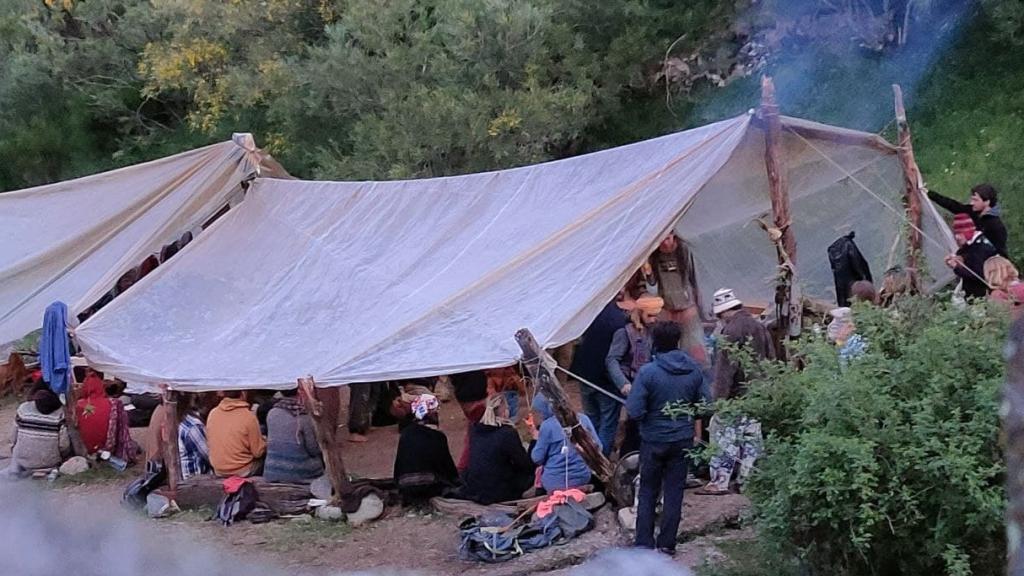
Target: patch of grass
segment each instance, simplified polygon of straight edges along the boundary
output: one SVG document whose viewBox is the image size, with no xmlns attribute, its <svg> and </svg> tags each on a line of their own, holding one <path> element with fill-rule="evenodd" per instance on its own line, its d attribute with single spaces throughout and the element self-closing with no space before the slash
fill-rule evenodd
<svg viewBox="0 0 1024 576">
<path fill-rule="evenodd" d="M 990 181 L 1000 192 L 1003 219 L 1008 229 L 1010 255 L 1018 265 L 1024 264 L 1024 154 L 1024 77 L 1024 46 L 1015 46 L 994 40 L 991 25 L 983 21 L 974 27 L 950 55 L 939 61 L 923 86 L 910 112 L 917 158 L 929 187 L 950 196 L 966 200 L 971 185 Z"/>
<path fill-rule="evenodd" d="M 284 552 L 301 548 L 325 548 L 335 544 L 351 533 L 352 529 L 347 523 L 323 521 L 314 518 L 309 521 L 299 521 L 288 519 L 277 520 L 260 526 L 261 532 L 266 538 L 266 545 L 269 550 Z"/>
<path fill-rule="evenodd" d="M 726 559 L 713 562 L 707 561 L 695 570 L 699 576 L 798 576 L 802 573 L 797 560 L 784 554 L 778 547 L 770 545 L 762 539 L 752 541 L 742 540 L 721 542 L 716 545 Z"/>
<path fill-rule="evenodd" d="M 131 476 L 128 472 L 118 472 L 105 463 L 100 463 L 91 467 L 85 472 L 71 476 L 61 475 L 54 482 L 49 484 L 54 488 L 60 488 L 112 482 L 116 480 L 122 481 L 127 484 L 130 480 Z"/>
</svg>

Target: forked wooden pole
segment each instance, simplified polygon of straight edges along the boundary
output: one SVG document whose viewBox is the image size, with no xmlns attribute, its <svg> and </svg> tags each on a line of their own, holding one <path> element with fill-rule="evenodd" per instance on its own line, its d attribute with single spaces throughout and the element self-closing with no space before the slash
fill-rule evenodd
<svg viewBox="0 0 1024 576">
<path fill-rule="evenodd" d="M 580 424 L 575 411 L 571 407 L 567 396 L 554 371 L 555 361 L 547 352 L 542 349 L 530 331 L 522 328 L 514 335 L 522 351 L 522 361 L 527 367 L 537 390 L 549 400 L 556 418 L 563 428 L 571 431 L 571 439 L 582 457 L 596 476 L 607 486 L 611 486 L 612 469 L 611 464 L 603 454 L 595 440 Z"/>
<path fill-rule="evenodd" d="M 791 219 L 787 169 L 783 145 L 782 124 L 779 109 L 775 97 L 775 88 L 771 77 L 765 76 L 762 80 L 762 101 L 757 113 L 765 138 L 765 164 L 769 186 L 774 228 L 768 232 L 776 246 L 779 268 L 776 296 L 776 303 L 779 314 L 777 332 L 777 338 L 780 344 L 784 336 L 799 336 L 800 330 L 802 304 L 798 289 L 794 284 L 797 247 Z"/>
<path fill-rule="evenodd" d="M 916 162 L 913 149 L 910 130 L 904 105 L 902 90 L 898 84 L 893 84 L 895 112 L 898 134 L 898 155 L 903 169 L 904 179 L 904 202 L 910 227 L 908 234 L 907 257 L 906 266 L 915 275 L 918 268 L 918 259 L 921 253 L 922 237 L 921 233 L 922 215 L 922 180 L 919 168 Z"/>
<path fill-rule="evenodd" d="M 338 505 L 343 500 L 350 496 L 352 491 L 343 460 L 341 443 L 337 437 L 338 417 L 340 406 L 339 387 L 317 388 L 312 376 L 298 379 L 299 391 L 313 420 L 316 436 L 324 458 L 325 470 L 332 487 L 332 505 Z"/>
</svg>

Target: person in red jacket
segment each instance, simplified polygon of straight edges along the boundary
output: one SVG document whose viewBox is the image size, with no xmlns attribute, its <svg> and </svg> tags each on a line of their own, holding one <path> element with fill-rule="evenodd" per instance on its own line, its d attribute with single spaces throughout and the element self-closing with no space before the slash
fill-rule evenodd
<svg viewBox="0 0 1024 576">
<path fill-rule="evenodd" d="M 107 396 L 105 384 L 101 375 L 91 369 L 87 369 L 75 408 L 78 426 L 82 441 L 89 454 L 95 454 L 104 451 L 110 452 L 114 456 L 130 463 L 135 460 L 135 451 L 130 435 L 127 415 L 120 400 Z"/>
</svg>

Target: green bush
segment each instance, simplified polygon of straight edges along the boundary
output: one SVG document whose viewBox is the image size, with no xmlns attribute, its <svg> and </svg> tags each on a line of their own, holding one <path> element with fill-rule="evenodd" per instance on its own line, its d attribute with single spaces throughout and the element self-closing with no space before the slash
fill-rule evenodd
<svg viewBox="0 0 1024 576">
<path fill-rule="evenodd" d="M 748 488 L 761 536 L 787 550 L 810 574 L 940 574 L 961 575 L 998 573 L 1006 551 L 1002 525 L 1005 465 L 999 446 L 998 396 L 1003 374 L 1002 346 L 1006 327 L 1005 312 L 980 306 L 961 311 L 942 303 L 917 298 L 904 302 L 898 311 L 873 308 L 856 309 L 857 329 L 869 342 L 867 354 L 845 363 L 822 337 L 809 336 L 794 347 L 803 369 L 777 363 L 752 385 L 747 397 L 728 406 L 760 419 L 766 435 L 766 451 Z"/>
</svg>

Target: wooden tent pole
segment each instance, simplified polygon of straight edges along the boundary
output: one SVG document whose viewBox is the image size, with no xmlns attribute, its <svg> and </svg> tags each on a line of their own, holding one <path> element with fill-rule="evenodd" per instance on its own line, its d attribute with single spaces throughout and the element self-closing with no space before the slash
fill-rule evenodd
<svg viewBox="0 0 1024 576">
<path fill-rule="evenodd" d="M 797 247 L 792 225 L 785 154 L 783 148 L 782 125 L 779 110 L 775 97 L 775 88 L 771 77 L 765 75 L 762 79 L 762 97 L 757 116 L 761 123 L 765 137 L 765 165 L 768 179 L 774 229 L 767 231 L 776 245 L 779 267 L 779 272 L 776 293 L 776 304 L 780 313 L 777 336 L 780 342 L 785 336 L 799 336 L 801 304 L 798 290 L 794 285 L 795 267 Z"/>
<path fill-rule="evenodd" d="M 530 331 L 522 328 L 514 335 L 522 351 L 522 361 L 527 367 L 537 390 L 549 400 L 556 418 L 562 427 L 571 431 L 571 439 L 577 448 L 581 456 L 596 476 L 607 486 L 611 486 L 612 470 L 610 462 L 603 454 L 595 440 L 580 424 L 575 411 L 571 407 L 567 396 L 554 370 L 555 360 L 545 351 L 540 346 Z"/>
<path fill-rule="evenodd" d="M 163 428 L 159 432 L 163 437 L 163 453 L 164 465 L 167 472 L 168 496 L 172 501 L 177 499 L 178 484 L 182 478 L 178 440 L 178 434 L 180 423 L 178 415 L 178 403 L 181 396 L 175 391 L 164 386 L 163 393 L 163 405 L 166 412 Z"/>
<path fill-rule="evenodd" d="M 909 126 L 904 105 L 902 90 L 898 84 L 893 84 L 895 112 L 898 134 L 898 155 L 903 169 L 904 181 L 904 201 L 908 220 L 911 225 L 908 234 L 907 268 L 915 275 L 918 268 L 918 258 L 921 253 L 922 238 L 921 234 L 922 214 L 921 190 L 922 182 L 920 171 L 915 159 Z"/>
<path fill-rule="evenodd" d="M 1010 340 L 1007 349 L 1010 353 L 1005 384 L 1003 392 L 1003 429 L 1007 470 L 1006 476 L 1008 503 L 1006 514 L 1008 545 L 1008 561 L 1007 574 L 1015 575 L 1024 574 L 1024 320 L 1017 320 L 1010 329 Z"/>
<path fill-rule="evenodd" d="M 316 436 L 324 458 L 325 470 L 332 487 L 332 505 L 337 505 L 351 494 L 352 488 L 346 472 L 341 450 L 342 446 L 337 437 L 340 405 L 339 387 L 317 388 L 312 376 L 298 379 L 299 391 L 313 420 Z"/>
<path fill-rule="evenodd" d="M 74 376 L 74 366 L 69 367 L 67 379 L 67 387 L 65 393 L 65 420 L 72 451 L 74 456 L 87 456 L 88 452 L 82 439 L 78 424 L 77 411 L 77 396 L 78 392 Z"/>
</svg>

